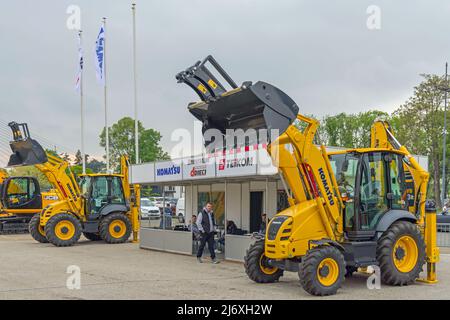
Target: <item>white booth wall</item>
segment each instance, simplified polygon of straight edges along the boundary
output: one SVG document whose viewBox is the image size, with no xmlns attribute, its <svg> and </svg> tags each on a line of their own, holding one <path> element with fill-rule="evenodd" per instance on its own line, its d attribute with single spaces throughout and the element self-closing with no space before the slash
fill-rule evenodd
<svg viewBox="0 0 450 320">
<path fill-rule="evenodd" d="M 199 207 L 198 200 L 198 192 L 225 192 L 225 219 L 234 221 L 237 226 L 244 230 L 249 230 L 250 226 L 250 192 L 255 191 L 259 191 L 263 192 L 263 210 L 267 215 L 268 218 L 272 218 L 276 214 L 277 206 L 277 191 L 280 185 L 275 181 L 268 181 L 266 191 L 266 181 L 233 182 L 231 181 L 226 183 L 226 193 L 225 190 L 225 183 L 217 183 L 197 185 L 189 185 L 185 186 L 185 209 L 187 222 L 191 221 L 192 214 L 198 214 L 197 209 Z"/>
</svg>

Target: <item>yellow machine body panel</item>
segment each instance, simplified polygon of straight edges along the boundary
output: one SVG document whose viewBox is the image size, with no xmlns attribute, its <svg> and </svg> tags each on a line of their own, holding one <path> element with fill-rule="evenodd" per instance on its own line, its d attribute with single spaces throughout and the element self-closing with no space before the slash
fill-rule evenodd
<svg viewBox="0 0 450 320">
<path fill-rule="evenodd" d="M 47 192 L 43 192 L 41 193 L 42 201 L 42 206 L 43 208 L 59 200 L 59 197 L 57 192 L 55 192 L 57 191 L 53 189 Z"/>
<path fill-rule="evenodd" d="M 266 257 L 274 259 L 286 259 L 304 255 L 309 248 L 309 244 L 310 240 L 319 240 L 327 237 L 326 228 L 318 212 L 316 201 L 310 200 L 302 203 L 294 205 L 278 213 L 275 217 L 286 217 L 286 220 L 281 221 L 275 218 L 271 221 L 272 227 L 267 228 L 265 245 L 266 247 Z M 276 233 L 272 235 L 273 223 L 280 223 L 280 226 Z"/>
</svg>

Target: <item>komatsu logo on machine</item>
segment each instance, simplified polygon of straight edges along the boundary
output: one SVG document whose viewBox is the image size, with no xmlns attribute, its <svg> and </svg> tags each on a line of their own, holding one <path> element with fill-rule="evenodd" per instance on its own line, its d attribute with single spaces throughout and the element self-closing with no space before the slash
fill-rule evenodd
<svg viewBox="0 0 450 320">
<path fill-rule="evenodd" d="M 326 195 L 329 201 L 330 205 L 334 205 L 333 195 L 331 191 L 327 181 L 326 176 L 322 168 L 319 168 L 319 174 L 325 189 Z"/>
</svg>

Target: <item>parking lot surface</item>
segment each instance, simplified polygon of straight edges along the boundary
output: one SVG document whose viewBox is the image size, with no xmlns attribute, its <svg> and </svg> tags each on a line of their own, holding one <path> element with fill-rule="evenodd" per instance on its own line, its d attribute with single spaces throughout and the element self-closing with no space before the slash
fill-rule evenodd
<svg viewBox="0 0 450 320">
<path fill-rule="evenodd" d="M 442 249 L 441 260 L 437 267 L 439 282 L 436 286 L 419 283 L 406 287 L 391 287 L 382 285 L 380 289 L 368 290 L 367 285 L 368 274 L 358 274 L 346 280 L 336 296 L 319 298 L 311 296 L 301 289 L 296 273 L 286 273 L 277 284 L 256 284 L 247 278 L 242 263 L 224 262 L 214 266 L 207 260 L 202 264 L 197 263 L 194 257 L 169 253 L 139 249 L 138 244 L 129 243 L 118 245 L 109 245 L 102 242 L 92 242 L 82 239 L 77 245 L 67 248 L 57 248 L 52 245 L 36 243 L 28 234 L 22 235 L 0 235 L 0 299 L 187 299 L 191 300 L 204 299 L 390 299 L 450 299 L 450 255 L 448 250 Z M 71 274 L 66 273 L 69 266 L 77 266 L 81 272 L 80 289 L 68 289 L 66 283 Z"/>
</svg>

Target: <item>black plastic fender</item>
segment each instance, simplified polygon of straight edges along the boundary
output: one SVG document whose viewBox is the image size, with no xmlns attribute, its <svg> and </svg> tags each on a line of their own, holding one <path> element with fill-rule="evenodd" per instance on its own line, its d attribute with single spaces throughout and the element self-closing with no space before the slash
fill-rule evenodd
<svg viewBox="0 0 450 320">
<path fill-rule="evenodd" d="M 379 235 L 384 232 L 395 222 L 401 220 L 409 221 L 413 223 L 417 223 L 417 218 L 411 213 L 409 211 L 403 210 L 390 210 L 383 214 L 380 220 L 377 225 L 376 230 Z"/>
<path fill-rule="evenodd" d="M 103 207 L 102 207 L 99 213 L 100 216 L 105 216 L 111 214 L 109 213 L 117 212 L 121 212 L 125 213 L 129 211 L 129 207 L 127 205 L 119 204 L 109 204 Z"/>
</svg>

